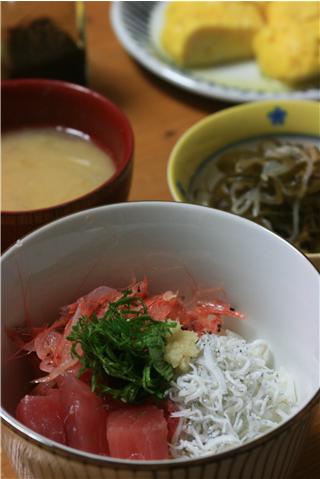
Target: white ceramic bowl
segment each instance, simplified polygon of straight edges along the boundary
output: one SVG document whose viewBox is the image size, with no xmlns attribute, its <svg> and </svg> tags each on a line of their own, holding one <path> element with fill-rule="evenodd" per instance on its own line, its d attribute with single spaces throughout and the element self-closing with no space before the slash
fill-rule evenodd
<svg viewBox="0 0 320 479">
<path fill-rule="evenodd" d="M 296 457 L 304 439 L 312 409 L 319 399 L 319 277 L 315 268 L 299 251 L 277 236 L 256 224 L 236 216 L 208 208 L 179 203 L 143 202 L 111 205 L 78 213 L 49 224 L 20 241 L 2 256 L 2 319 L 3 333 L 2 388 L 3 446 L 20 477 L 31 479 L 65 478 L 152 479 L 193 479 L 238 478 L 280 479 L 286 476 Z M 13 415 L 18 401 L 29 388 L 30 371 L 26 370 L 24 360 L 6 361 L 14 349 L 6 334 L 6 327 L 21 326 L 26 318 L 38 325 L 56 317 L 59 308 L 99 285 L 126 286 L 135 274 L 138 278 L 147 273 L 153 292 L 172 288 L 190 296 L 195 285 L 206 287 L 217 285 L 224 287 L 234 307 L 246 313 L 247 321 L 233 321 L 227 325 L 248 338 L 264 338 L 269 342 L 274 355 L 276 366 L 282 365 L 293 375 L 296 384 L 299 406 L 297 412 L 278 428 L 243 446 L 221 454 L 196 460 L 145 461 L 127 461 L 101 457 L 64 447 L 31 431 L 16 420 Z"/>
</svg>

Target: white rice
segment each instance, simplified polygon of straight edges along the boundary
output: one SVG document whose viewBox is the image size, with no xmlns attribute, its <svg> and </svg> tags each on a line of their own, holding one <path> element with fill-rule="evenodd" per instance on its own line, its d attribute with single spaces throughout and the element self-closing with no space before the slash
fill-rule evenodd
<svg viewBox="0 0 320 479">
<path fill-rule="evenodd" d="M 296 402 L 296 396 L 293 381 L 282 367 L 277 371 L 268 367 L 269 351 L 268 345 L 263 341 L 257 340 L 250 343 L 228 330 L 225 336 L 206 334 L 197 342 L 202 354 L 192 363 L 190 372 L 180 375 L 167 392 L 170 398 L 180 409 L 171 415 L 182 419 L 171 445 L 171 450 L 173 457 L 187 456 L 194 457 L 221 452 L 240 445 L 255 438 L 276 426 L 290 415 Z"/>
</svg>

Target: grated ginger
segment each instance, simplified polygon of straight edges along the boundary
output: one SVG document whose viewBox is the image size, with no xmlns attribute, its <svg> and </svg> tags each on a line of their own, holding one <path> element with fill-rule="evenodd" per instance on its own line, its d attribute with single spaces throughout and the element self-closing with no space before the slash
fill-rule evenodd
<svg viewBox="0 0 320 479">
<path fill-rule="evenodd" d="M 167 362 L 171 364 L 173 368 L 179 372 L 183 373 L 188 371 L 190 367 L 190 361 L 195 358 L 199 355 L 200 351 L 196 344 L 198 340 L 198 336 L 195 332 L 182 330 L 181 325 L 177 323 L 176 327 L 172 330 L 172 334 L 167 338 L 167 343 L 166 345 L 164 358 Z"/>
</svg>

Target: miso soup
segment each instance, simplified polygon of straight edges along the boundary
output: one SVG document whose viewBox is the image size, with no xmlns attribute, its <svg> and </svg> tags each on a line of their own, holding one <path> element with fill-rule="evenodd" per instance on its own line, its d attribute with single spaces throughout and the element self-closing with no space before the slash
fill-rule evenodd
<svg viewBox="0 0 320 479">
<path fill-rule="evenodd" d="M 77 198 L 93 190 L 103 183 L 113 175 L 116 168 L 112 158 L 85 135 L 76 131 L 57 128 L 40 128 L 36 129 L 25 129 L 4 133 L 2 137 L 2 211 L 23 211 L 51 207 Z"/>
</svg>

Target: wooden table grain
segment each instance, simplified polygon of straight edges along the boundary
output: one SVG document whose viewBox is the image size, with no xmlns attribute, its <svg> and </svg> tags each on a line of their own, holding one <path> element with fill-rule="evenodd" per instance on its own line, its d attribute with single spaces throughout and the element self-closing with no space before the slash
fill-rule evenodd
<svg viewBox="0 0 320 479">
<path fill-rule="evenodd" d="M 133 126 L 135 139 L 135 159 L 133 181 L 129 200 L 171 200 L 166 179 L 166 172 L 168 156 L 179 137 L 193 124 L 209 114 L 230 106 L 230 104 L 198 97 L 172 86 L 146 71 L 133 61 L 122 48 L 115 36 L 110 25 L 109 14 L 110 2 L 86 2 L 86 21 L 89 81 L 90 87 L 105 95 L 125 112 Z M 315 413 L 307 441 L 291 475 L 290 479 L 315 479 L 320 477 L 320 408 Z M 17 479 L 6 455 L 2 454 L 1 479 Z"/>
</svg>

